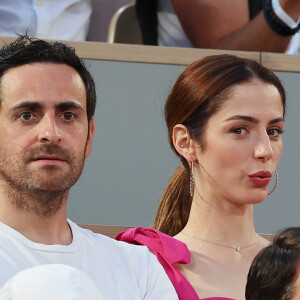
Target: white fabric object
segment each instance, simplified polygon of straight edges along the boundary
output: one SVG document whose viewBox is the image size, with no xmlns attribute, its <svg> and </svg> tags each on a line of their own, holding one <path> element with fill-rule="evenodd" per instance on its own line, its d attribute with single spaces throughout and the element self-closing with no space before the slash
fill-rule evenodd
<svg viewBox="0 0 300 300">
<path fill-rule="evenodd" d="M 7 0 L 0 0 L 0 36 L 15 36 L 18 34 L 25 34 L 27 30 L 29 37 L 33 37 L 45 39 L 82 41 L 86 39 L 89 26 L 90 16 L 92 11 L 91 0 Z"/>
<path fill-rule="evenodd" d="M 59 299 L 68 300 L 106 300 L 101 295 L 94 281 L 83 272 L 75 268 L 61 264 L 53 264 L 49 265 L 42 265 L 24 270 L 18 273 L 5 284 L 0 291 L 0 300 L 55 300 Z"/>
<path fill-rule="evenodd" d="M 158 45 L 161 46 L 184 47 L 189 47 L 189 48 L 193 47 L 191 43 L 187 37 L 175 12 L 172 4 L 170 0 L 158 0 L 157 7 L 157 18 L 158 24 L 157 28 L 158 32 Z"/>
<path fill-rule="evenodd" d="M 299 17 L 296 23 L 282 8 L 280 4 L 279 0 L 272 0 L 272 7 L 274 11 L 274 12 L 281 21 L 287 25 L 290 29 L 293 29 L 297 27 L 299 23 L 300 18 Z"/>
<path fill-rule="evenodd" d="M 173 286 L 162 267 L 153 254 L 152 255 L 146 246 L 137 246 L 114 240 L 108 237 L 94 233 L 89 230 L 81 228 L 71 221 L 68 220 L 73 236 L 73 240 L 71 244 L 67 246 L 63 245 L 48 245 L 36 243 L 31 241 L 17 231 L 3 223 L 0 222 L 0 288 L 12 277 L 21 271 L 35 266 L 47 264 L 63 264 L 74 267 L 88 275 L 96 284 L 104 299 L 115 300 L 138 300 L 143 299 L 168 300 L 179 299 Z"/>
<path fill-rule="evenodd" d="M 299 55 L 300 53 L 300 35 L 298 31 L 297 33 L 293 35 L 293 36 L 285 53 L 287 54 L 294 55 Z"/>
</svg>

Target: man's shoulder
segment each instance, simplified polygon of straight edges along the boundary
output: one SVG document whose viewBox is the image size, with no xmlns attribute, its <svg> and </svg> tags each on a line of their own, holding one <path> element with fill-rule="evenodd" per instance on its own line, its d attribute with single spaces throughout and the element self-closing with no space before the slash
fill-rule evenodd
<svg viewBox="0 0 300 300">
<path fill-rule="evenodd" d="M 104 235 L 95 233 L 87 229 L 77 227 L 78 231 L 83 235 L 90 244 L 89 248 L 93 247 L 94 243 L 96 246 L 97 255 L 102 255 L 102 257 L 112 268 L 117 269 L 118 274 L 127 274 L 128 278 L 131 278 L 131 285 L 135 282 L 139 288 L 141 295 L 147 295 L 144 299 L 178 300 L 177 294 L 171 282 L 162 266 L 158 261 L 154 254 L 151 253 L 147 246 L 139 245 L 135 245 L 113 239 Z"/>
<path fill-rule="evenodd" d="M 123 252 L 127 255 L 132 256 L 138 255 L 145 256 L 149 255 L 150 252 L 147 247 L 143 246 L 129 244 L 125 242 L 119 241 L 112 238 L 98 233 L 94 233 L 93 231 L 81 227 L 69 220 L 68 220 L 73 232 L 74 238 L 75 238 L 93 246 L 93 245 L 102 249 L 102 250 L 111 254 L 116 253 L 122 254 Z"/>
</svg>

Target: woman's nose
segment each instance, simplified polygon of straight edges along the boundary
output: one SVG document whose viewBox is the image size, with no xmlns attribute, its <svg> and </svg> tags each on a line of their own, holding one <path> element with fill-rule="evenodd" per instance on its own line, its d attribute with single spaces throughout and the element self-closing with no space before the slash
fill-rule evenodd
<svg viewBox="0 0 300 300">
<path fill-rule="evenodd" d="M 259 140 L 255 146 L 254 150 L 254 154 L 255 158 L 263 160 L 267 160 L 271 158 L 273 154 L 273 151 L 270 139 L 267 133 L 266 133 L 262 135 Z"/>
</svg>

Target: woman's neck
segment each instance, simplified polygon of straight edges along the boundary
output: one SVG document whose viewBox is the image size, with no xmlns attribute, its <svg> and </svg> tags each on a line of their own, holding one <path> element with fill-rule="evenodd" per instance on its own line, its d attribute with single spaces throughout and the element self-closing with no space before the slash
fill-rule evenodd
<svg viewBox="0 0 300 300">
<path fill-rule="evenodd" d="M 257 235 L 254 228 L 253 219 L 253 206 L 251 205 L 238 204 L 223 200 L 209 201 L 205 200 L 202 196 L 195 194 L 191 209 L 191 211 L 188 222 L 182 232 L 191 236 L 205 240 L 226 245 L 249 245 L 257 239 Z"/>
</svg>

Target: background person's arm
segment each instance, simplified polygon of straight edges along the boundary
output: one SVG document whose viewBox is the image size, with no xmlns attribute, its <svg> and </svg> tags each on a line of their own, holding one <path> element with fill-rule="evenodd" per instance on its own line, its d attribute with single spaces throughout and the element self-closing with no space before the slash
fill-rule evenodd
<svg viewBox="0 0 300 300">
<path fill-rule="evenodd" d="M 186 1 L 178 0 L 172 0 L 175 11 L 186 34 L 194 47 L 199 48 L 205 48 L 252 51 L 284 52 L 288 46 L 291 36 L 286 37 L 279 34 L 272 30 L 265 20 L 263 12 L 260 12 L 253 20 L 249 20 L 248 0 L 190 0 Z M 280 0 L 282 8 L 288 15 L 296 21 L 300 13 L 300 0 Z"/>
</svg>

